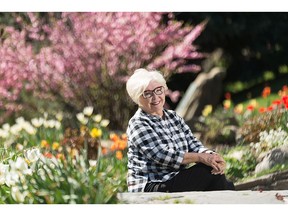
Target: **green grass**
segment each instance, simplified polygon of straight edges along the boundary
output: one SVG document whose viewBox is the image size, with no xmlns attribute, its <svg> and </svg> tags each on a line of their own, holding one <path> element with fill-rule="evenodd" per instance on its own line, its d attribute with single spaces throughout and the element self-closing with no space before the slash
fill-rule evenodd
<svg viewBox="0 0 288 216">
<path fill-rule="evenodd" d="M 288 79 L 288 73 L 284 73 L 280 78 L 268 80 L 264 80 L 263 78 L 259 78 L 259 80 L 252 80 L 248 82 L 243 82 L 239 81 L 231 83 L 226 84 L 225 90 L 226 92 L 230 92 L 232 95 L 232 99 L 234 103 L 244 103 L 244 102 L 253 98 L 257 98 L 261 97 L 262 90 L 263 90 L 265 86 L 267 86 L 271 87 L 271 95 L 277 95 L 278 91 L 285 85 L 288 85 L 287 81 Z"/>
<path fill-rule="evenodd" d="M 257 101 L 258 107 L 258 108 L 261 107 L 267 107 L 271 105 L 274 100 L 279 99 L 279 95 L 277 93 L 273 93 L 271 94 L 266 98 L 264 98 L 261 96 L 253 98 L 247 100 L 242 103 L 244 107 L 247 107 L 252 99 L 255 99 Z"/>
</svg>

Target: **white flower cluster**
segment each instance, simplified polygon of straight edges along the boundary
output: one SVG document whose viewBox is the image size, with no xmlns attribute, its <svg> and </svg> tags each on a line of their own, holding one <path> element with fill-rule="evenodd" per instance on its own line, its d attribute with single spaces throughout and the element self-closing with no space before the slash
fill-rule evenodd
<svg viewBox="0 0 288 216">
<path fill-rule="evenodd" d="M 90 116 L 91 117 L 95 123 L 99 124 L 102 127 L 106 127 L 109 125 L 110 121 L 107 119 L 102 119 L 102 115 L 100 114 L 92 115 L 93 113 L 93 108 L 92 106 L 88 106 L 83 109 L 83 112 L 77 114 L 76 116 L 79 122 L 83 125 L 87 125 L 89 121 Z"/>
<path fill-rule="evenodd" d="M 32 122 L 27 121 L 22 117 L 17 118 L 15 124 L 10 126 L 10 124 L 6 123 L 0 128 L 0 140 L 3 139 L 4 147 L 8 147 L 15 141 L 14 138 L 19 137 L 24 132 L 28 134 L 33 136 L 36 135 L 38 128 L 43 127 L 46 129 L 49 128 L 53 129 L 54 128 L 58 130 L 61 126 L 61 120 L 59 116 L 57 118 L 59 119 L 47 119 L 47 115 L 43 115 L 46 117 L 34 118 L 30 121 Z"/>
<path fill-rule="evenodd" d="M 16 123 L 15 124 L 11 126 L 7 123 L 4 124 L 0 130 L 0 138 L 7 138 L 10 134 L 14 135 L 18 135 L 21 131 L 25 131 L 29 134 L 31 135 L 35 135 L 36 134 L 36 130 L 30 122 L 26 121 L 23 117 L 20 117 L 16 119 Z"/>
<path fill-rule="evenodd" d="M 11 187 L 11 194 L 14 200 L 18 202 L 23 202 L 25 198 L 28 193 L 28 191 L 21 193 L 17 186 L 17 183 L 20 182 L 25 183 L 25 176 L 27 175 L 31 175 L 33 171 L 34 168 L 33 163 L 37 161 L 40 157 L 41 156 L 40 151 L 39 149 L 35 148 L 27 150 L 24 154 L 25 158 L 21 157 L 17 157 L 16 161 L 11 160 L 10 159 L 8 164 L 0 163 L 0 186 L 4 184 L 5 184 L 9 187 Z M 28 163 L 30 163 L 30 167 L 29 168 Z"/>
<path fill-rule="evenodd" d="M 280 128 L 276 129 L 278 130 L 271 129 L 269 132 L 265 131 L 260 132 L 259 137 L 260 135 L 260 139 L 259 142 L 255 143 L 251 143 L 250 145 L 257 155 L 258 154 L 259 154 L 264 151 L 264 152 L 270 150 L 275 147 L 282 145 L 288 145 L 288 133 Z"/>
</svg>

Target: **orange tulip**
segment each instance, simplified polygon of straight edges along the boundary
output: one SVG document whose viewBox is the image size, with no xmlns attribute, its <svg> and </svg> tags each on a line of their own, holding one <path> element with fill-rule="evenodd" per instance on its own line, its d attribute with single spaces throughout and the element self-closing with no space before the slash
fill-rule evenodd
<svg viewBox="0 0 288 216">
<path fill-rule="evenodd" d="M 121 139 L 125 140 L 126 142 L 128 138 L 127 137 L 127 133 L 126 135 L 125 133 L 121 135 Z"/>
<path fill-rule="evenodd" d="M 65 160 L 65 158 L 64 154 L 58 153 L 56 156 L 56 158 L 61 160 Z"/>
<path fill-rule="evenodd" d="M 40 143 L 41 147 L 42 148 L 49 148 L 50 147 L 49 143 L 45 140 L 41 140 L 41 145 Z"/>
<path fill-rule="evenodd" d="M 259 110 L 260 113 L 262 113 L 266 112 L 266 108 L 264 107 L 260 107 Z"/>
<path fill-rule="evenodd" d="M 271 91 L 271 88 L 269 87 L 265 87 L 262 92 L 262 97 L 265 98 L 270 95 Z"/>
<path fill-rule="evenodd" d="M 122 151 L 116 151 L 116 157 L 118 160 L 122 160 L 123 156 Z"/>
<path fill-rule="evenodd" d="M 281 105 L 282 101 L 279 99 L 275 100 L 271 103 L 278 106 Z"/>
<path fill-rule="evenodd" d="M 50 158 L 50 160 L 53 156 L 50 152 L 46 152 L 43 154 L 46 158 Z"/>
<path fill-rule="evenodd" d="M 267 109 L 267 111 L 271 111 L 275 108 L 273 106 L 269 106 Z"/>
<path fill-rule="evenodd" d="M 102 154 L 105 155 L 106 155 L 108 151 L 106 150 L 108 149 L 103 147 L 102 150 Z"/>
<path fill-rule="evenodd" d="M 247 110 L 252 111 L 254 110 L 255 106 L 251 105 L 248 105 L 247 108 Z"/>
<path fill-rule="evenodd" d="M 119 138 L 117 134 L 113 133 L 110 134 L 110 139 L 115 142 L 115 141 L 119 140 Z"/>
</svg>

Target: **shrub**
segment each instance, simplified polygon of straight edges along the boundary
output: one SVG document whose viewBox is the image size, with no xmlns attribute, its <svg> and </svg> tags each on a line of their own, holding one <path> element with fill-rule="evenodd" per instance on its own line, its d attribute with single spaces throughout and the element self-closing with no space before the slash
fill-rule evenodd
<svg viewBox="0 0 288 216">
<path fill-rule="evenodd" d="M 220 144 L 234 145 L 236 144 L 235 135 L 236 137 L 235 131 L 235 127 L 232 126 L 238 126 L 238 121 L 234 116 L 233 112 L 232 112 L 228 110 L 224 110 L 221 108 L 219 108 L 210 114 L 206 116 L 202 116 L 200 117 L 198 122 L 195 123 L 195 127 L 196 131 L 201 133 L 200 140 L 207 145 L 213 146 L 215 147 Z"/>
<path fill-rule="evenodd" d="M 267 131 L 271 129 L 276 129 L 280 126 L 282 125 L 282 120 L 287 114 L 278 110 L 274 110 L 276 111 L 267 112 L 248 118 L 241 126 L 239 132 L 242 138 L 244 143 L 258 142 L 260 137 L 259 138 L 259 134 L 263 131 Z"/>
<path fill-rule="evenodd" d="M 256 160 L 253 153 L 250 150 L 249 146 L 241 147 L 238 146 L 237 148 L 233 150 L 233 149 L 229 151 L 224 154 L 224 158 L 226 162 L 226 171 L 225 173 L 230 180 L 234 181 L 238 181 L 248 176 L 253 175 L 253 173 L 257 164 Z M 241 155 L 239 156 L 234 156 L 235 152 L 239 152 L 237 153 Z"/>
<path fill-rule="evenodd" d="M 119 129 L 123 130 L 129 119 L 130 115 L 135 109 L 134 105 L 127 96 L 124 83 L 134 70 L 142 67 L 161 70 L 168 77 L 173 73 L 200 72 L 201 67 L 195 64 L 195 60 L 202 59 L 206 55 L 199 52 L 193 43 L 205 28 L 206 22 L 201 23 L 193 27 L 175 20 L 173 13 L 129 13 L 117 12 L 73 13 L 15 13 L 13 18 L 18 25 L 3 27 L 5 37 L 0 42 L 0 51 L 1 55 L 0 62 L 1 67 L 0 76 L 0 124 L 10 117 L 24 114 L 32 116 L 41 109 L 45 109 L 50 113 L 55 108 L 64 110 L 67 117 L 74 118 L 77 112 L 87 106 L 92 106 L 112 121 L 113 130 Z M 71 119 L 70 123 L 74 121 L 76 119 Z"/>
</svg>

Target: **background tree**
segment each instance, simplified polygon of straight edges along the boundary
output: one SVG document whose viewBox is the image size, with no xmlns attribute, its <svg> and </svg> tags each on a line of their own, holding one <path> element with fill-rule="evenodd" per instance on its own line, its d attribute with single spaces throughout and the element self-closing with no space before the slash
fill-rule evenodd
<svg viewBox="0 0 288 216">
<path fill-rule="evenodd" d="M 206 23 L 201 23 L 193 27 L 189 25 L 183 25 L 183 22 L 175 21 L 172 13 L 102 13 L 14 13 L 10 21 L 4 13 L 8 25 L 2 28 L 3 35 L 0 46 L 0 76 L 4 79 L 0 79 L 0 110 L 7 115 L 2 115 L 2 123 L 8 116 L 24 115 L 19 111 L 23 110 L 25 115 L 35 115 L 36 111 L 48 112 L 56 109 L 64 110 L 68 118 L 83 109 L 84 106 L 93 106 L 96 112 L 101 113 L 110 120 L 114 129 L 124 129 L 135 107 L 126 95 L 125 82 L 127 78 L 136 68 L 143 67 L 162 70 L 169 79 L 172 73 L 198 72 L 202 69 L 191 60 L 204 58 L 203 54 L 198 52 L 193 42 L 204 29 Z M 175 99 L 177 92 L 167 92 Z"/>
</svg>

